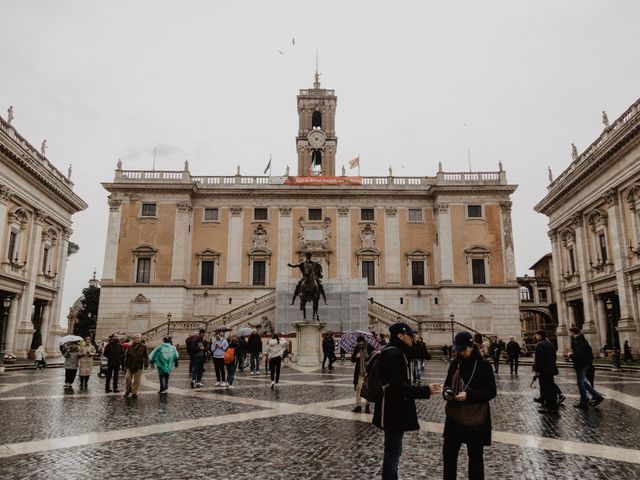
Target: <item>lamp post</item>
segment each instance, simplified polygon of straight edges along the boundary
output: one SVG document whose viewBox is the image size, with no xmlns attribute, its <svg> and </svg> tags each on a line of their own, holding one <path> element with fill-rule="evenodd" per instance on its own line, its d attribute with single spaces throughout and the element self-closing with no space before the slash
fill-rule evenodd
<svg viewBox="0 0 640 480">
<path fill-rule="evenodd" d="M 611 346 L 613 351 L 611 361 L 612 359 L 612 370 L 615 371 L 620 369 L 620 352 L 618 343 L 615 337 L 615 329 L 613 315 L 613 303 L 609 297 L 605 303 L 607 311 L 607 315 L 610 328 L 611 342 Z"/>
<path fill-rule="evenodd" d="M 450 313 L 449 315 L 451 328 L 451 345 L 455 344 L 454 343 L 454 320 L 455 316 L 454 313 Z"/>
<path fill-rule="evenodd" d="M 1 317 L 0 326 L 0 373 L 4 373 L 5 369 L 4 361 L 5 349 L 5 327 L 7 323 L 8 312 L 11 305 L 11 298 L 5 297 L 3 301 L 3 312 Z"/>
<path fill-rule="evenodd" d="M 171 319 L 172 315 L 170 312 L 168 313 L 167 314 L 167 336 L 171 336 L 170 335 Z"/>
<path fill-rule="evenodd" d="M 607 317 L 609 326 L 610 340 L 611 344 L 610 347 L 613 348 L 615 347 L 614 333 L 613 318 L 613 303 L 609 297 L 605 304 L 607 312 Z"/>
</svg>

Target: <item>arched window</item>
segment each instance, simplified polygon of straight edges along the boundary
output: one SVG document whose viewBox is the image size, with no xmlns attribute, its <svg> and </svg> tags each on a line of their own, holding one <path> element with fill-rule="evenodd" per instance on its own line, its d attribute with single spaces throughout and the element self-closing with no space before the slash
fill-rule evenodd
<svg viewBox="0 0 640 480">
<path fill-rule="evenodd" d="M 321 112 L 317 111 L 314 111 L 312 115 L 312 128 L 316 128 L 321 129 L 322 127 L 322 119 Z"/>
</svg>

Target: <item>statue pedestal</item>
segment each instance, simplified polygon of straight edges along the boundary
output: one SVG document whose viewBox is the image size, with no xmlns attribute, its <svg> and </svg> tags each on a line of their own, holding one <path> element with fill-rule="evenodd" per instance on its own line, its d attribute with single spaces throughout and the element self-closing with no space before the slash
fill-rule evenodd
<svg viewBox="0 0 640 480">
<path fill-rule="evenodd" d="M 296 328 L 297 336 L 296 364 L 305 367 L 313 367 L 318 366 L 321 362 L 321 354 L 322 350 L 321 341 L 321 331 L 327 324 L 319 322 L 303 321 L 305 322 L 297 322 L 292 325 Z"/>
</svg>

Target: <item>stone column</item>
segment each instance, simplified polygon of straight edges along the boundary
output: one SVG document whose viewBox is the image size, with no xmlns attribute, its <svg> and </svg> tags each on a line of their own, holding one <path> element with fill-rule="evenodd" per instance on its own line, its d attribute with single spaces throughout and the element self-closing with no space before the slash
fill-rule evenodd
<svg viewBox="0 0 640 480">
<path fill-rule="evenodd" d="M 41 326 L 40 326 L 42 342 L 43 347 L 47 350 L 48 341 L 48 336 L 51 323 L 51 302 L 46 302 L 43 307 Z"/>
<path fill-rule="evenodd" d="M 23 312 L 22 318 L 20 318 L 20 328 L 32 328 L 31 315 L 33 300 L 34 302 L 35 287 L 40 259 L 40 249 L 42 237 L 42 233 L 45 217 L 42 211 L 36 209 L 34 212 L 30 238 L 27 246 L 28 256 L 26 268 L 26 280 L 25 293 L 22 297 L 22 305 L 21 312 Z"/>
<path fill-rule="evenodd" d="M 8 202 L 11 198 L 12 194 L 11 190 L 6 186 L 0 183 L 0 247 L 3 243 L 8 222 L 7 215 Z M 4 255 L 4 252 L 1 254 Z"/>
<path fill-rule="evenodd" d="M 338 206 L 337 233 L 337 246 L 338 278 L 343 279 L 347 279 L 351 278 L 352 257 L 351 238 L 351 234 L 350 211 L 349 207 L 343 206 Z"/>
<path fill-rule="evenodd" d="M 574 305 L 570 302 L 567 302 L 568 324 L 570 326 L 575 325 L 575 309 Z"/>
<path fill-rule="evenodd" d="M 567 329 L 566 326 L 568 320 L 568 316 L 565 309 L 566 302 L 564 296 L 561 292 L 562 276 L 561 248 L 556 230 L 550 230 L 548 233 L 551 243 L 552 248 L 553 276 L 552 281 L 554 296 L 557 304 L 558 326 L 556 332 L 559 351 L 565 351 L 568 345 Z"/>
<path fill-rule="evenodd" d="M 620 316 L 617 329 L 620 332 L 630 332 L 635 331 L 635 326 L 631 311 L 630 301 L 632 294 L 626 280 L 624 271 L 627 261 L 625 253 L 626 245 L 623 229 L 623 222 L 617 192 L 613 189 L 611 189 L 604 194 L 604 198 L 607 203 L 608 207 L 609 239 L 609 246 L 614 263 L 620 311 Z M 620 338 L 622 343 L 622 334 Z"/>
<path fill-rule="evenodd" d="M 62 241 L 60 242 L 57 271 L 58 275 L 56 276 L 58 291 L 54 297 L 51 307 L 51 315 L 52 317 L 50 325 L 48 341 L 55 355 L 58 355 L 58 351 L 55 348 L 55 342 L 57 335 L 50 332 L 60 329 L 60 320 L 62 305 L 62 299 L 60 295 L 63 291 L 67 261 L 67 253 L 70 236 L 72 235 L 73 231 L 69 228 L 62 228 Z"/>
<path fill-rule="evenodd" d="M 438 257 L 440 268 L 440 283 L 452 283 L 454 278 L 453 263 L 453 254 L 452 241 L 451 222 L 448 204 L 439 203 L 434 206 L 434 213 L 436 216 L 436 226 L 438 237 Z"/>
<path fill-rule="evenodd" d="M 239 284 L 241 279 L 242 263 L 243 230 L 242 225 L 243 220 L 242 213 L 242 207 L 231 207 L 230 211 L 228 235 L 227 277 L 227 283 L 232 283 Z"/>
<path fill-rule="evenodd" d="M 109 198 L 108 202 L 109 206 L 109 214 L 107 236 L 105 250 L 105 254 L 102 275 L 102 281 L 108 281 L 115 282 L 116 278 L 116 271 L 121 219 L 121 209 L 122 201 Z"/>
<path fill-rule="evenodd" d="M 5 326 L 6 330 L 5 339 L 5 351 L 8 353 L 14 354 L 15 342 L 17 332 L 16 329 L 18 315 L 18 311 L 20 300 L 20 296 L 18 295 L 13 298 L 8 314 L 7 325 Z"/>
<path fill-rule="evenodd" d="M 607 337 L 607 331 L 608 323 L 606 306 L 604 297 L 597 295 L 596 299 L 598 318 L 597 324 L 599 332 L 600 348 L 606 343 Z"/>
<path fill-rule="evenodd" d="M 291 207 L 279 207 L 278 234 L 278 244 L 277 276 L 276 283 L 285 281 L 286 279 L 290 278 L 291 273 L 288 264 L 294 260 L 292 257 L 292 228 Z"/>
<path fill-rule="evenodd" d="M 400 245 L 399 222 L 397 212 L 397 208 L 393 207 L 385 207 L 385 227 L 384 231 L 385 241 L 385 250 L 384 254 L 385 260 L 385 272 L 387 285 L 400 285 Z"/>
<path fill-rule="evenodd" d="M 517 282 L 514 251 L 512 229 L 511 213 L 512 203 L 511 201 L 503 201 L 499 203 L 501 212 L 502 239 L 503 247 L 503 259 L 505 283 L 513 282 Z"/>
<path fill-rule="evenodd" d="M 172 262 L 172 268 L 171 281 L 183 284 L 189 284 L 189 277 L 191 254 L 191 231 L 190 227 L 192 219 L 192 215 L 193 209 L 190 200 L 184 200 L 176 203 L 176 213 L 174 227 L 174 232 Z"/>
</svg>

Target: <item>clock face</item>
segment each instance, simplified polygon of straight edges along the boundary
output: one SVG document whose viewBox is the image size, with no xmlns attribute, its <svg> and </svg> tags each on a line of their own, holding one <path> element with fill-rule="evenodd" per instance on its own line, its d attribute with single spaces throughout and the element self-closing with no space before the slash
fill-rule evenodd
<svg viewBox="0 0 640 480">
<path fill-rule="evenodd" d="M 309 133 L 307 138 L 310 146 L 314 148 L 318 148 L 323 146 L 325 142 L 326 138 L 325 133 L 320 130 L 314 130 Z"/>
</svg>

